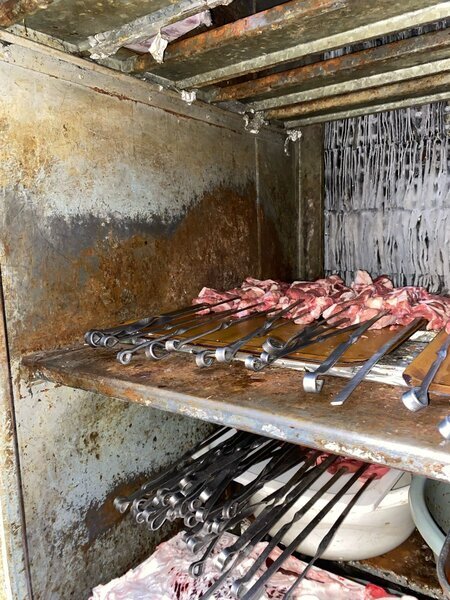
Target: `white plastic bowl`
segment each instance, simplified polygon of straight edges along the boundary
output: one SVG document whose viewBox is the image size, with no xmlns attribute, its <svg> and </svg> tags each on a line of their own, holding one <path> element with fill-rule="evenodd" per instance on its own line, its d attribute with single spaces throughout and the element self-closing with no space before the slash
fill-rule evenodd
<svg viewBox="0 0 450 600">
<path fill-rule="evenodd" d="M 414 523 L 411 516 L 408 499 L 410 476 L 396 471 L 392 470 L 377 482 L 375 486 L 363 495 L 340 527 L 322 558 L 332 560 L 360 560 L 383 554 L 398 546 L 409 537 L 414 529 Z M 356 483 L 344 496 L 302 543 L 296 549 L 309 557 L 314 555 L 320 542 L 342 511 L 347 503 L 361 485 Z M 288 545 L 326 504 L 343 484 L 342 482 L 333 486 L 290 530 L 281 543 Z M 273 536 L 284 523 L 290 520 L 295 512 L 299 510 L 321 486 L 326 475 L 323 475 L 294 505 L 283 517 L 270 532 Z M 282 485 L 282 481 L 277 480 L 271 482 L 253 496 L 252 502 L 256 502 Z M 286 473 L 282 479 L 288 478 Z"/>
<path fill-rule="evenodd" d="M 416 526 L 422 536 L 437 558 L 444 543 L 445 536 L 444 532 L 450 530 L 450 484 L 448 483 L 428 479 L 422 476 L 413 476 L 411 485 L 409 497 L 412 515 Z"/>
</svg>

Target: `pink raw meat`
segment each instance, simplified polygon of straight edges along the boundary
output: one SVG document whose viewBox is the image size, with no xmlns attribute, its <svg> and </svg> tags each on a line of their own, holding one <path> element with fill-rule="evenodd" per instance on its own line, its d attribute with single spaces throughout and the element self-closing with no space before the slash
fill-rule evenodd
<svg viewBox="0 0 450 600">
<path fill-rule="evenodd" d="M 213 564 L 214 557 L 220 550 L 233 544 L 238 537 L 225 532 L 212 557 L 207 560 L 204 574 L 195 580 L 188 575 L 189 564 L 201 557 L 201 552 L 196 556 L 190 552 L 179 533 L 168 541 L 159 545 L 151 556 L 136 568 L 105 585 L 99 585 L 93 591 L 92 600 L 198 600 L 220 575 Z M 327 572 L 313 566 L 294 594 L 294 600 L 382 600 L 393 597 L 377 586 L 371 585 L 365 586 Z M 265 590 L 261 596 L 261 600 L 282 600 L 286 592 L 306 566 L 304 562 L 292 557 L 283 564 L 282 569 L 271 578 Z M 230 590 L 233 579 L 242 576 L 268 544 L 258 543 L 249 556 L 235 569 L 234 574 L 212 597 L 217 600 L 235 600 L 236 596 Z M 278 557 L 282 551 L 276 547 L 268 559 L 270 563 Z M 258 571 L 255 577 L 256 581 L 267 568 L 264 564 Z M 412 597 L 404 596 L 402 600 L 416 600 Z"/>
<path fill-rule="evenodd" d="M 341 278 L 335 275 L 313 281 L 295 281 L 291 284 L 270 279 L 260 280 L 249 277 L 244 280 L 241 287 L 222 292 L 209 288 L 203 288 L 193 303 L 207 303 L 212 304 L 229 299 L 230 301 L 212 309 L 218 312 L 237 306 L 245 308 L 256 302 L 261 302 L 251 312 L 262 312 L 271 308 L 281 310 L 298 301 L 303 301 L 284 316 L 298 324 L 310 324 L 321 316 L 332 325 L 344 319 L 338 326 L 343 327 L 364 322 L 384 312 L 386 313 L 370 329 L 379 329 L 396 325 L 406 325 L 416 318 L 422 318 L 428 322 L 427 329 L 438 330 L 444 328 L 450 331 L 450 297 L 430 294 L 423 287 L 407 286 L 395 289 L 389 278 L 383 274 L 373 280 L 367 272 L 358 270 L 350 289 L 346 286 Z M 231 300 L 236 295 L 241 300 Z M 248 312 L 237 315 L 245 316 Z"/>
<path fill-rule="evenodd" d="M 338 457 L 336 461 L 326 470 L 333 474 L 340 468 L 346 466 L 349 473 L 354 473 L 365 463 L 356 459 L 342 457 Z M 366 470 L 361 477 L 361 479 L 366 479 L 374 475 L 377 480 L 378 479 L 384 476 L 389 470 L 389 468 L 385 466 L 371 464 Z M 320 464 L 331 455 L 327 453 L 323 453 L 318 458 L 316 464 Z"/>
</svg>

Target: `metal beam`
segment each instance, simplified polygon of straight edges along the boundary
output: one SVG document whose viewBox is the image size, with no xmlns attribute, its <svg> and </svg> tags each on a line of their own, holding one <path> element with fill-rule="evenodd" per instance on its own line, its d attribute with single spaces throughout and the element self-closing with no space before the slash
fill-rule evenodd
<svg viewBox="0 0 450 600">
<path fill-rule="evenodd" d="M 200 87 L 298 59 L 304 56 L 373 38 L 445 18 L 450 16 L 450 1 L 418 0 L 380 0 L 376 2 L 356 0 L 292 0 L 287 3 L 182 41 L 171 44 L 166 50 L 165 63 L 159 66 L 148 56 L 139 57 L 133 69 L 138 72 L 152 71 L 177 81 L 180 88 Z"/>
<path fill-rule="evenodd" d="M 450 71 L 445 72 L 391 84 L 332 97 L 328 97 L 280 108 L 265 111 L 264 115 L 266 119 L 289 119 L 306 115 L 312 115 L 318 113 L 333 112 L 337 109 L 346 109 L 355 108 L 362 105 L 369 107 L 374 104 L 396 99 L 401 100 L 406 97 L 412 98 L 426 94 L 444 92 L 448 90 L 450 85 Z"/>
<path fill-rule="evenodd" d="M 85 43 L 79 43 L 79 49 L 88 51 L 93 59 L 105 58 L 116 53 L 118 49 L 128 44 L 142 42 L 157 34 L 162 28 L 208 9 L 214 8 L 220 5 L 229 4 L 232 0 L 182 0 L 125 24 L 119 28 L 89 36 Z"/>
<path fill-rule="evenodd" d="M 303 118 L 285 122 L 286 129 L 294 129 L 314 124 L 351 118 L 388 111 L 417 106 L 438 102 L 450 100 L 450 90 L 448 91 L 432 94 L 428 94 L 412 98 L 407 98 L 403 100 L 397 100 L 390 102 L 382 102 L 376 105 L 359 107 L 360 108 L 332 112 Z"/>
<path fill-rule="evenodd" d="M 41 9 L 45 9 L 54 0 L 0 0 L 0 26 L 4 27 L 8 27 L 20 21 L 26 17 Z"/>
<path fill-rule="evenodd" d="M 288 91 L 293 92 L 340 83 L 361 77 L 375 75 L 383 72 L 388 78 L 392 71 L 450 57 L 450 29 L 445 29 L 352 53 L 266 76 L 258 79 L 214 89 L 207 92 L 209 101 L 216 102 L 258 97 L 263 98 L 271 98 L 264 107 L 268 108 L 273 98 L 278 102 L 280 97 Z"/>
<path fill-rule="evenodd" d="M 246 106 L 258 111 L 290 105 L 298 103 L 303 103 L 322 98 L 328 98 L 360 90 L 369 89 L 397 82 L 405 81 L 443 72 L 450 70 L 450 58 L 444 59 L 424 64 L 373 75 L 366 77 L 362 77 L 348 80 L 341 83 L 322 86 L 317 88 L 261 101 L 253 102 Z"/>
</svg>

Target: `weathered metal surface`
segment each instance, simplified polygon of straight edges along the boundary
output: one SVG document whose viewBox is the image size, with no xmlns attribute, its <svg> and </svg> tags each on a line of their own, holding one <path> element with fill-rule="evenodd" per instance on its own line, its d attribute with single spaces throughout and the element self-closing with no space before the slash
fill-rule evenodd
<svg viewBox="0 0 450 600">
<path fill-rule="evenodd" d="M 289 119 L 302 116 L 319 114 L 364 106 L 371 107 L 384 102 L 397 99 L 402 102 L 405 97 L 415 99 L 427 93 L 447 93 L 450 83 L 450 72 L 445 72 L 414 79 L 349 93 L 320 99 L 265 111 L 266 119 Z"/>
<path fill-rule="evenodd" d="M 26 17 L 28 17 L 33 13 L 41 9 L 46 9 L 51 4 L 53 0 L 2 0 L 0 3 L 0 26 L 7 27 L 22 20 Z"/>
<path fill-rule="evenodd" d="M 146 530 L 137 531 L 127 517 L 119 516 L 113 506 L 113 498 L 131 484 L 134 492 L 142 481 L 170 464 L 208 433 L 209 428 L 200 426 L 196 421 L 145 409 L 84 392 L 45 384 L 22 389 L 19 436 L 24 477 L 24 490 L 31 572 L 35 597 L 40 600 L 70 598 L 88 598 L 93 585 L 107 582 L 140 562 L 149 555 L 159 541 L 171 531 L 167 528 L 154 536 Z"/>
<path fill-rule="evenodd" d="M 16 404 L 16 416 L 33 587 L 35 600 L 88 597 L 90 587 L 118 575 L 141 560 L 160 539 L 144 532 L 140 535 L 125 521 L 117 521 L 110 499 L 125 481 L 136 481 L 169 463 L 205 433 L 205 424 L 121 403 L 63 386 L 19 385 L 17 363 L 22 353 L 79 339 L 89 326 L 128 318 L 156 307 L 183 304 L 204 285 L 229 286 L 258 269 L 255 138 L 238 127 L 236 117 L 191 107 L 170 95 L 160 94 L 144 83 L 85 62 L 49 48 L 38 54 L 14 44 L 4 49 L 0 67 L 0 139 L 1 255 Z"/>
<path fill-rule="evenodd" d="M 334 123 L 326 126 L 325 177 L 326 202 L 325 207 L 326 236 L 325 241 L 325 272 L 339 274 L 350 281 L 356 269 L 362 268 L 371 273 L 387 273 L 396 286 L 409 285 L 422 286 L 437 293 L 450 289 L 450 265 L 444 249 L 449 243 L 450 184 L 448 162 L 450 143 L 445 121 L 446 107 L 443 103 Z M 394 168 L 397 177 L 391 176 Z"/>
<path fill-rule="evenodd" d="M 392 71 L 399 68 L 403 68 L 449 57 L 450 48 L 450 30 L 431 32 L 415 37 L 406 39 L 313 63 L 293 69 L 276 73 L 241 83 L 219 87 L 208 93 L 208 99 L 213 102 L 218 102 L 232 100 L 241 100 L 247 98 L 271 98 L 278 97 L 289 92 L 295 92 L 323 86 L 331 83 L 336 84 L 348 80 L 383 72 L 388 76 L 392 76 Z"/>
<path fill-rule="evenodd" d="M 402 544 L 393 550 L 378 557 L 359 561 L 350 561 L 341 565 L 345 569 L 350 569 L 354 572 L 355 568 L 359 571 L 403 587 L 414 593 L 424 594 L 428 598 L 443 600 L 444 595 L 437 579 L 435 560 L 431 550 L 424 541 L 416 529 L 411 536 Z"/>
<path fill-rule="evenodd" d="M 258 373 L 249 372 L 237 363 L 226 367 L 218 365 L 205 370 L 194 368 L 191 357 L 175 356 L 162 363 L 153 363 L 143 359 L 138 359 L 125 368 L 113 358 L 108 351 L 80 348 L 27 357 L 24 364 L 31 369 L 31 375 L 78 388 L 93 390 L 121 399 L 193 417 L 214 423 L 219 423 L 316 448 L 426 475 L 433 478 L 450 481 L 450 449 L 441 439 L 435 425 L 448 409 L 448 400 L 436 401 L 425 412 L 413 414 L 402 406 L 400 398 L 401 388 L 385 385 L 363 382 L 347 404 L 337 409 L 330 407 L 330 400 L 342 386 L 342 381 L 330 377 L 320 396 L 312 398 L 302 390 L 300 375 L 296 372 L 274 368 Z"/>
<path fill-rule="evenodd" d="M 299 231 L 300 277 L 306 280 L 313 280 L 323 275 L 324 269 L 324 252 L 323 248 L 324 240 L 324 166 L 323 162 L 324 130 L 321 124 L 302 128 L 302 136 L 299 143 L 299 151 L 298 170 L 299 174 L 298 189 L 300 209 Z"/>
<path fill-rule="evenodd" d="M 184 19 L 200 12 L 231 1 L 232 0 L 179 0 L 178 3 L 169 5 L 153 13 L 149 14 L 127 23 L 116 29 L 97 33 L 89 38 L 85 43 L 79 44 L 79 50 L 88 50 L 92 58 L 103 58 L 112 55 L 121 47 L 127 44 L 145 41 L 158 33 L 163 27 Z"/>
<path fill-rule="evenodd" d="M 31 584 L 28 568 L 27 544 L 24 521 L 20 466 L 16 435 L 16 421 L 10 369 L 4 304 L 1 272 L 0 275 L 0 558 L 0 600 L 20 600 L 31 597 Z"/>
<path fill-rule="evenodd" d="M 124 73 L 64 52 L 58 49 L 12 33 L 8 31 L 0 29 L 0 41 L 5 42 L 5 47 L 0 47 L 0 60 L 20 67 L 58 79 L 66 80 L 88 89 L 126 101 L 130 101 L 140 105 L 161 109 L 181 119 L 187 118 L 245 134 L 248 138 L 253 140 L 253 136 L 246 131 L 242 117 L 221 108 L 198 101 L 190 105 L 182 99 L 180 93 L 166 90 L 148 81 L 142 81 Z M 257 137 L 273 139 L 273 133 L 282 134 L 282 130 L 271 126 L 263 126 Z"/>
<path fill-rule="evenodd" d="M 76 4 L 71 0 L 56 0 L 45 10 L 38 12 L 27 19 L 27 24 L 32 28 L 73 43 L 83 42 L 88 36 L 99 32 L 114 29 L 132 20 L 157 11 L 177 3 L 179 0 L 109 0 L 105 2 L 98 2 L 94 0 L 77 0 Z"/>
<path fill-rule="evenodd" d="M 331 83 L 306 90 L 264 100 L 249 103 L 250 108 L 259 111 L 293 104 L 306 102 L 317 99 L 331 97 L 365 89 L 372 89 L 384 85 L 411 80 L 448 71 L 450 70 L 450 58 L 440 60 L 436 60 L 404 68 L 399 68 L 395 65 L 389 66 L 393 69 L 385 73 L 378 73 L 371 75 L 358 77 L 353 74 L 351 79 L 340 83 Z"/>
<path fill-rule="evenodd" d="M 352 118 L 360 116 L 379 113 L 394 110 L 444 101 L 450 100 L 450 91 L 440 93 L 425 95 L 389 102 L 385 102 L 372 106 L 365 106 L 358 108 L 348 110 L 334 111 L 316 116 L 307 117 L 284 122 L 286 129 L 302 127 L 313 124 Z"/>
<path fill-rule="evenodd" d="M 265 278 L 276 278 L 288 281 L 295 280 L 298 276 L 298 231 L 297 227 L 299 206 L 295 189 L 296 173 L 296 164 L 293 159 L 294 151 L 292 146 L 287 146 L 287 155 L 283 138 L 271 141 L 255 138 L 258 213 L 259 221 L 259 233 L 260 277 Z"/>
<path fill-rule="evenodd" d="M 150 71 L 178 81 L 178 85 L 183 88 L 203 86 L 298 59 L 304 56 L 369 39 L 374 37 L 448 17 L 450 13 L 450 2 L 438 2 L 426 1 L 390 2 L 386 0 L 364 3 L 354 0 L 295 0 L 219 28 L 170 45 L 167 49 L 165 63 L 159 67 L 146 56 L 138 59 L 134 68 L 136 72 Z"/>
</svg>

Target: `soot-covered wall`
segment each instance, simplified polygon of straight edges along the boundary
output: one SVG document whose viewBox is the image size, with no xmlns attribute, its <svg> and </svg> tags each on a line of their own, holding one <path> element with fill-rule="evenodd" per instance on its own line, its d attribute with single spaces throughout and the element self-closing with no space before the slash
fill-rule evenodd
<svg viewBox="0 0 450 600">
<path fill-rule="evenodd" d="M 337 272 L 349 281 L 356 269 L 362 268 L 374 275 L 384 273 L 392 277 L 396 285 L 422 285 L 433 291 L 448 291 L 450 287 L 450 242 L 449 109 L 444 102 L 398 111 L 393 111 L 330 123 L 325 127 L 325 268 L 327 273 Z"/>
</svg>

